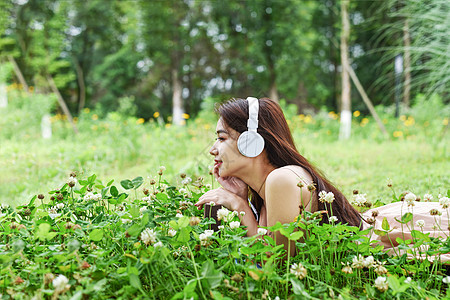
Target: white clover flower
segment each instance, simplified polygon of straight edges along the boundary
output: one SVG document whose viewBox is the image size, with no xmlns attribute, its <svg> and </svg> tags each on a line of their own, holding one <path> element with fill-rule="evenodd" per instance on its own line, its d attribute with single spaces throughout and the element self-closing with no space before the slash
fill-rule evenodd
<svg viewBox="0 0 450 300">
<path fill-rule="evenodd" d="M 223 225 L 219 225 L 218 228 L 219 229 L 221 230 L 225 228 L 224 227 Z"/>
<path fill-rule="evenodd" d="M 121 219 L 122 223 L 125 224 L 130 223 L 133 221 L 130 219 L 128 219 L 124 218 L 126 219 Z"/>
<path fill-rule="evenodd" d="M 415 205 L 416 195 L 410 192 L 408 192 L 404 197 L 405 202 L 409 205 L 407 206 L 413 206 Z"/>
<path fill-rule="evenodd" d="M 411 277 L 407 277 L 404 281 L 404 283 L 409 284 L 412 282 L 412 281 Z"/>
<path fill-rule="evenodd" d="M 416 226 L 422 228 L 425 226 L 425 221 L 423 220 L 417 220 L 415 223 Z"/>
<path fill-rule="evenodd" d="M 442 282 L 448 284 L 450 283 L 450 276 L 446 276 L 446 277 L 442 279 Z"/>
<path fill-rule="evenodd" d="M 208 238 L 209 237 L 213 235 L 214 234 L 214 230 L 206 230 L 205 229 L 204 234 L 206 234 Z"/>
<path fill-rule="evenodd" d="M 329 219 L 330 222 L 334 223 L 338 222 L 338 218 L 335 216 L 331 216 Z"/>
<path fill-rule="evenodd" d="M 205 187 L 207 190 L 211 190 L 212 189 L 212 185 L 210 184 L 206 184 Z"/>
<path fill-rule="evenodd" d="M 344 266 L 341 271 L 346 274 L 352 274 L 353 272 L 353 270 L 349 264 L 350 263 L 345 264 L 342 262 L 341 261 L 342 266 L 343 264 Z"/>
<path fill-rule="evenodd" d="M 205 233 L 201 233 L 199 236 L 199 238 L 202 242 L 203 241 L 208 239 L 208 237 Z"/>
<path fill-rule="evenodd" d="M 368 257 L 364 259 L 363 266 L 369 268 L 373 267 L 375 265 L 375 261 L 373 256 L 368 256 Z"/>
<path fill-rule="evenodd" d="M 159 241 L 153 245 L 155 249 L 156 248 L 164 246 L 162 245 L 164 244 L 160 241 Z"/>
<path fill-rule="evenodd" d="M 64 203 L 58 203 L 57 205 L 56 203 L 56 208 L 59 209 L 65 208 L 63 207 L 65 206 Z"/>
<path fill-rule="evenodd" d="M 223 220 L 221 219 L 226 220 L 228 216 L 228 215 L 230 212 L 227 208 L 223 207 L 217 210 L 217 219 L 219 220 Z"/>
<path fill-rule="evenodd" d="M 8 204 L 4 203 L 1 204 L 1 209 L 6 209 L 10 206 Z"/>
<path fill-rule="evenodd" d="M 160 166 L 159 169 L 159 171 L 163 172 L 164 170 L 165 172 L 166 168 L 165 166 Z"/>
<path fill-rule="evenodd" d="M 354 194 L 353 197 L 352 204 L 353 204 L 359 207 L 364 207 L 367 202 L 366 195 L 367 194 Z"/>
<path fill-rule="evenodd" d="M 245 216 L 246 212 L 245 214 L 245 211 L 241 211 L 239 214 L 242 216 Z"/>
<path fill-rule="evenodd" d="M 363 269 L 365 266 L 365 260 L 363 256 L 359 254 L 357 255 L 359 256 L 354 256 L 352 260 L 352 268 Z"/>
<path fill-rule="evenodd" d="M 185 194 L 187 190 L 184 188 L 180 188 L 179 191 L 180 194 Z"/>
<path fill-rule="evenodd" d="M 173 229 L 169 229 L 168 234 L 169 236 L 174 237 L 176 235 L 177 231 Z"/>
<path fill-rule="evenodd" d="M 319 194 L 319 201 L 328 203 L 332 203 L 335 199 L 334 194 L 331 192 L 321 191 Z"/>
<path fill-rule="evenodd" d="M 239 228 L 240 226 L 240 222 L 238 221 L 231 221 L 229 225 L 231 229 Z"/>
<path fill-rule="evenodd" d="M 89 192 L 85 194 L 84 199 L 85 200 L 87 201 L 92 199 L 94 195 L 92 192 Z"/>
<path fill-rule="evenodd" d="M 377 288 L 379 291 L 384 292 L 388 289 L 387 277 L 379 277 L 375 280 L 374 287 Z"/>
<path fill-rule="evenodd" d="M 433 200 L 433 196 L 430 194 L 425 194 L 423 198 L 425 202 L 431 202 Z"/>
<path fill-rule="evenodd" d="M 290 269 L 290 273 L 295 275 L 298 279 L 302 280 L 303 279 L 307 276 L 307 271 L 305 267 L 300 263 L 296 263 L 292 264 Z"/>
<path fill-rule="evenodd" d="M 143 242 L 147 245 L 152 244 L 156 242 L 156 234 L 152 229 L 148 228 L 147 228 L 142 231 L 140 237 L 142 242 Z"/>
<path fill-rule="evenodd" d="M 68 284 L 69 281 L 67 277 L 61 274 L 59 276 L 54 279 L 53 279 L 52 283 L 56 291 L 62 291 L 67 288 L 70 287 Z"/>
<path fill-rule="evenodd" d="M 210 202 L 209 203 L 210 206 L 215 206 L 215 202 L 212 201 Z"/>
<path fill-rule="evenodd" d="M 257 230 L 257 234 L 259 235 L 263 235 L 267 234 L 267 229 L 262 228 L 258 228 Z"/>
<path fill-rule="evenodd" d="M 385 262 L 381 263 L 382 262 L 378 261 L 377 262 L 374 266 L 374 271 L 378 276 L 383 275 L 387 273 L 388 272 L 386 268 L 384 266 Z"/>
<path fill-rule="evenodd" d="M 182 179 L 182 184 L 185 186 L 191 183 L 192 181 L 193 180 L 189 177 L 186 177 L 183 181 Z"/>
<path fill-rule="evenodd" d="M 140 213 L 143 214 L 148 208 L 145 206 L 144 206 L 140 208 Z"/>
<path fill-rule="evenodd" d="M 180 218 L 184 216 L 180 213 L 177 213 L 176 216 L 178 218 Z"/>
<path fill-rule="evenodd" d="M 450 203 L 450 198 L 446 197 L 440 197 L 439 200 L 439 202 L 442 207 L 443 209 L 444 207 L 444 209 L 449 207 Z"/>
<path fill-rule="evenodd" d="M 68 182 L 67 180 L 67 184 L 71 187 L 74 187 L 77 183 L 77 179 L 74 177 L 69 177 Z"/>
</svg>

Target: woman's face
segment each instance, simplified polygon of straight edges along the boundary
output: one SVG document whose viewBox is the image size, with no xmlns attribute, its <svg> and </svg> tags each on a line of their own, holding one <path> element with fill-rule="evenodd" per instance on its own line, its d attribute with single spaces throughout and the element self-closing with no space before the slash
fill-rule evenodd
<svg viewBox="0 0 450 300">
<path fill-rule="evenodd" d="M 249 159 L 240 154 L 237 145 L 237 140 L 239 136 L 239 133 L 225 124 L 221 117 L 218 122 L 216 127 L 217 139 L 216 141 L 210 150 L 210 154 L 214 156 L 214 171 L 218 173 L 222 177 L 232 176 L 236 177 L 242 169 L 246 164 L 246 159 Z"/>
</svg>

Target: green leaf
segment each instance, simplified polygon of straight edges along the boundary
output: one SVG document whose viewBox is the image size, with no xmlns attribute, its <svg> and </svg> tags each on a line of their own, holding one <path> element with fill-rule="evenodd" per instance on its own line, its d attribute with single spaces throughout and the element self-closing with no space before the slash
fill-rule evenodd
<svg viewBox="0 0 450 300">
<path fill-rule="evenodd" d="M 107 186 L 110 186 L 114 181 L 114 179 L 110 181 L 107 183 Z"/>
<path fill-rule="evenodd" d="M 96 180 L 97 176 L 98 175 L 94 174 L 92 175 L 89 177 L 88 177 L 87 181 L 88 179 L 88 184 L 94 184 L 95 182 L 95 178 Z"/>
<path fill-rule="evenodd" d="M 217 270 L 216 269 L 213 263 L 208 260 L 203 264 L 201 272 L 202 282 L 205 282 L 207 286 L 206 288 L 210 290 L 215 288 L 219 286 L 222 280 L 223 274 L 221 271 Z"/>
<path fill-rule="evenodd" d="M 289 235 L 289 240 L 293 240 L 295 241 L 301 238 L 304 234 L 304 232 L 302 231 L 296 231 Z"/>
<path fill-rule="evenodd" d="M 388 221 L 386 217 L 384 217 L 382 223 L 382 229 L 386 231 L 389 231 L 390 230 L 390 226 Z"/>
<path fill-rule="evenodd" d="M 379 230 L 376 230 L 375 228 L 374 233 L 380 236 L 384 236 L 388 233 L 387 232 Z"/>
<path fill-rule="evenodd" d="M 129 189 L 133 189 L 134 186 L 131 180 L 125 179 L 127 180 L 123 180 L 120 182 L 122 187 L 127 190 Z"/>
<path fill-rule="evenodd" d="M 132 181 L 132 183 L 134 187 L 134 189 L 136 189 L 142 185 L 144 181 L 143 177 L 140 176 L 135 178 Z"/>
<path fill-rule="evenodd" d="M 149 223 L 150 218 L 149 213 L 145 213 L 142 218 L 141 221 L 141 226 L 143 226 L 143 227 L 147 225 L 147 223 Z"/>
<path fill-rule="evenodd" d="M 50 232 L 51 227 L 50 224 L 46 223 L 41 223 L 38 228 L 38 229 L 35 234 L 35 237 L 40 239 L 41 240 L 50 240 L 58 234 L 55 232 Z"/>
<path fill-rule="evenodd" d="M 187 227 L 189 224 L 189 218 L 186 216 L 182 216 L 184 217 L 179 218 L 177 223 L 178 223 L 179 228 Z"/>
<path fill-rule="evenodd" d="M 93 230 L 92 230 L 89 235 L 89 238 L 94 241 L 98 241 L 102 240 L 103 236 L 103 230 L 98 228 L 97 228 Z"/>
<path fill-rule="evenodd" d="M 110 192 L 113 197 L 117 197 L 119 193 L 118 194 L 118 190 L 115 186 L 111 186 L 110 188 Z"/>
<path fill-rule="evenodd" d="M 140 234 L 142 230 L 143 227 L 138 224 L 136 224 L 132 225 L 130 228 L 129 227 L 127 231 L 130 236 L 136 236 Z"/>
<path fill-rule="evenodd" d="M 133 218 L 138 218 L 140 215 L 140 211 L 137 205 L 131 205 L 129 212 Z"/>
<path fill-rule="evenodd" d="M 133 274 L 128 274 L 129 276 L 129 278 L 131 286 L 132 286 L 137 289 L 141 289 L 142 287 L 141 282 L 138 275 L 131 273 Z"/>
<path fill-rule="evenodd" d="M 188 242 L 190 238 L 190 227 L 184 227 L 183 229 L 182 227 L 177 238 L 177 241 L 184 243 Z"/>
</svg>

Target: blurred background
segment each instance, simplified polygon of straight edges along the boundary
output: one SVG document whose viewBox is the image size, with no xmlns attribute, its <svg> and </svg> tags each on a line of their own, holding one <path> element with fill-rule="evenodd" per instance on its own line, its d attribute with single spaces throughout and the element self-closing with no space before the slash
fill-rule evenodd
<svg viewBox="0 0 450 300">
<path fill-rule="evenodd" d="M 215 126 L 214 104 L 235 97 L 270 97 L 282 105 L 300 148 L 318 162 L 332 150 L 345 156 L 346 148 L 341 144 L 334 144 L 339 136 L 345 140 L 352 136 L 354 145 L 361 145 L 361 139 L 381 142 L 388 140 L 431 144 L 436 154 L 437 172 L 443 176 L 448 165 L 446 148 L 450 94 L 450 2 L 446 0 L 315 0 L 247 0 L 211 1 L 181 0 L 177 1 L 143 0 L 0 0 L 0 165 L 0 185 L 5 201 L 14 202 L 41 187 L 46 189 L 74 169 L 81 173 L 95 172 L 105 176 L 143 175 L 165 164 L 170 175 L 186 170 L 196 174 L 207 173 L 208 150 Z M 336 161 L 327 162 L 338 169 L 324 168 L 347 189 L 362 178 L 348 181 L 339 177 L 342 157 L 336 156 Z M 419 152 L 413 160 L 431 151 L 411 144 L 396 144 L 378 152 L 416 148 Z M 312 138 L 333 143 L 319 149 L 307 147 Z"/>
</svg>

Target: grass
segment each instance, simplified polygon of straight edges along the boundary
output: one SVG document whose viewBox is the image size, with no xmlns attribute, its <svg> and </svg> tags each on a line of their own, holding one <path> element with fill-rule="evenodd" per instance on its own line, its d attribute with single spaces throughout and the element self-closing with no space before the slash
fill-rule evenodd
<svg viewBox="0 0 450 300">
<path fill-rule="evenodd" d="M 2 140 L 0 152 L 0 202 L 16 205 L 25 203 L 34 195 L 57 187 L 74 170 L 84 177 L 96 172 L 99 177 L 119 180 L 141 176 L 146 177 L 154 174 L 160 165 L 166 166 L 169 180 L 175 179 L 179 173 L 186 173 L 193 176 L 207 176 L 212 157 L 207 153 L 214 139 L 213 125 L 204 127 L 193 123 L 185 128 L 161 128 L 149 125 L 140 125 L 139 133 L 129 137 L 125 134 L 113 137 L 111 132 L 105 135 L 93 133 L 91 139 L 87 134 L 63 139 L 54 138 L 49 140 L 31 138 L 16 140 Z M 412 191 L 420 196 L 435 190 L 443 194 L 449 185 L 448 171 L 450 163 L 446 139 L 438 141 L 421 136 L 398 140 L 380 140 L 356 137 L 346 141 L 337 141 L 333 137 L 321 135 L 315 137 L 313 133 L 305 134 L 294 128 L 293 133 L 300 152 L 320 169 L 349 197 L 354 189 L 367 194 L 372 200 L 379 199 L 385 203 L 390 202 L 390 194 L 385 184 L 389 177 L 398 188 Z"/>
</svg>

